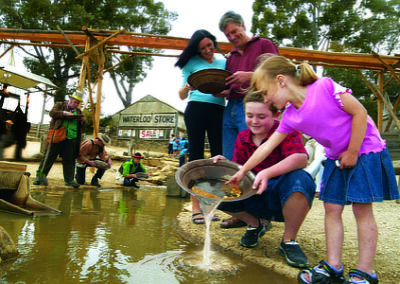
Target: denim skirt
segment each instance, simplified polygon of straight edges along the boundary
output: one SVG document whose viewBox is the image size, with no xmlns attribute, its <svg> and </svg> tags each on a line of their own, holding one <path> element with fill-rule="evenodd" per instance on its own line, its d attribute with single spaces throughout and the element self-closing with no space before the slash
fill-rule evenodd
<svg viewBox="0 0 400 284">
<path fill-rule="evenodd" d="M 359 157 L 355 167 L 350 169 L 341 169 L 335 165 L 335 160 L 327 159 L 324 170 L 321 183 L 321 190 L 319 199 L 326 202 L 342 205 L 347 205 L 353 203 L 362 203 L 381 202 L 384 200 L 392 200 L 399 199 L 399 193 L 392 161 L 388 150 L 384 148 L 381 152 L 375 153 L 364 154 Z"/>
</svg>

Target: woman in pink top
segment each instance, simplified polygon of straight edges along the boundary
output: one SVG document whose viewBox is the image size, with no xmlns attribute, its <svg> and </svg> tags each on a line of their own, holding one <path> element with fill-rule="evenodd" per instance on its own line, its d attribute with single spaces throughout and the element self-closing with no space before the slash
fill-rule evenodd
<svg viewBox="0 0 400 284">
<path fill-rule="evenodd" d="M 261 145 L 241 169 L 230 179 L 229 183 L 238 183 L 245 174 L 271 153 L 273 149 L 283 141 L 288 134 L 295 130 L 312 137 L 324 147 L 328 159 L 325 166 L 321 184 L 320 200 L 324 201 L 325 215 L 325 231 L 327 251 L 327 260 L 322 260 L 319 265 L 309 270 L 304 270 L 299 273 L 298 278 L 299 283 L 367 283 L 374 284 L 378 283 L 377 275 L 372 266 L 376 251 L 378 231 L 373 212 L 372 202 L 397 199 L 399 195 L 392 162 L 388 151 L 374 123 L 362 105 L 351 94 L 351 90 L 342 87 L 328 78 L 318 78 L 310 66 L 304 62 L 298 66 L 282 56 L 270 56 L 259 65 L 253 75 L 250 90 L 264 94 L 266 102 L 270 102 L 280 109 L 287 106 L 279 127 L 267 142 Z M 353 211 L 357 224 L 359 254 L 357 267 L 349 272 L 350 279 L 346 282 L 343 274 L 344 268 L 341 262 L 341 254 L 344 235 L 342 216 L 344 205 L 352 204 Z M 261 172 L 256 177 L 253 187 L 260 193 L 265 190 L 269 177 Z"/>
</svg>

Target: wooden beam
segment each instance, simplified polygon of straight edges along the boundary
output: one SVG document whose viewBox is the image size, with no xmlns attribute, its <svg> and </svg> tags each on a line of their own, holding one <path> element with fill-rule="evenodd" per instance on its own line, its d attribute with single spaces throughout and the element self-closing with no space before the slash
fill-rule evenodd
<svg viewBox="0 0 400 284">
<path fill-rule="evenodd" d="M 280 54 L 291 59 L 317 63 L 339 64 L 342 65 L 354 66 L 360 69 L 376 69 L 385 70 L 386 66 L 371 54 L 349 53 L 327 52 L 285 47 L 279 47 Z M 124 32 L 124 34 L 119 34 L 107 41 L 107 45 L 128 46 L 161 49 L 183 50 L 188 43 L 188 39 L 165 36 L 142 34 Z M 4 39 L 27 40 L 35 42 L 60 43 L 67 43 L 65 38 L 57 31 L 20 30 L 6 29 L 0 29 L 0 38 Z M 82 32 L 64 31 L 70 40 L 75 45 L 84 45 L 86 40 L 86 35 Z M 388 64 L 392 66 L 399 66 L 400 56 L 379 56 Z M 110 35 L 110 31 L 101 31 L 99 32 L 92 32 L 94 36 L 101 41 L 107 39 Z M 221 42 L 217 44 L 225 54 L 233 49 L 231 43 Z M 399 67 L 394 67 L 396 72 L 400 72 Z"/>
<path fill-rule="evenodd" d="M 7 55 L 8 51 L 12 50 L 14 46 L 15 45 L 12 45 L 6 49 L 0 56 L 1 59 L 6 53 Z"/>
<path fill-rule="evenodd" d="M 77 56 L 76 59 L 78 59 L 88 54 L 93 50 L 98 47 L 102 45 L 111 39 L 119 34 L 124 32 L 125 29 L 121 29 L 121 30 L 108 37 L 105 39 L 104 39 L 93 46 L 88 50 L 87 50 L 83 53 Z"/>
<path fill-rule="evenodd" d="M 400 79 L 397 75 L 393 67 L 389 65 L 383 60 L 379 54 L 373 51 L 372 52 L 372 53 L 374 56 L 375 57 L 387 68 L 392 75 L 398 82 L 400 85 Z"/>
<path fill-rule="evenodd" d="M 78 56 L 79 54 L 79 52 L 78 51 L 73 44 L 69 39 L 67 36 L 59 26 L 57 26 L 57 28 L 61 33 L 67 41 L 71 47 L 75 52 Z"/>
<path fill-rule="evenodd" d="M 396 115 L 393 111 L 389 104 L 380 91 L 376 86 L 368 82 L 361 72 L 358 69 L 357 71 L 363 80 L 374 93 L 379 99 L 379 100 L 383 102 L 388 110 L 390 115 L 393 119 L 395 121 L 396 125 L 400 131 L 400 123 Z M 382 127 L 380 130 L 378 126 L 378 129 L 381 133 L 382 129 Z M 378 115 L 378 121 L 379 119 L 379 113 Z"/>
</svg>

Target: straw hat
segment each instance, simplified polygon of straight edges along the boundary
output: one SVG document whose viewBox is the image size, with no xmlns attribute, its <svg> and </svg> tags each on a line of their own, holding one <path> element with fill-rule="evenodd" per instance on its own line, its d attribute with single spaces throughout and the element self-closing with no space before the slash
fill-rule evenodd
<svg viewBox="0 0 400 284">
<path fill-rule="evenodd" d="M 102 142 L 104 145 L 108 145 L 110 141 L 110 137 L 105 134 L 101 133 L 102 134 L 99 134 L 97 138 L 102 141 Z"/>
<path fill-rule="evenodd" d="M 75 99 L 81 102 L 82 102 L 84 93 L 82 91 L 76 90 L 74 94 L 71 96 L 69 97 Z"/>
</svg>

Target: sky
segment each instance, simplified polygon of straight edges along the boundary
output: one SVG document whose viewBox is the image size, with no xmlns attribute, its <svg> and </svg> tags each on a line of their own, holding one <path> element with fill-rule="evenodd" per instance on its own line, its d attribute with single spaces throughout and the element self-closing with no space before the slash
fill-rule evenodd
<svg viewBox="0 0 400 284">
<path fill-rule="evenodd" d="M 251 26 L 252 8 L 253 0 L 186 0 L 182 1 L 172 0 L 163 0 L 166 10 L 177 12 L 178 16 L 177 20 L 172 23 L 172 31 L 167 35 L 179 37 L 190 38 L 194 31 L 201 29 L 206 29 L 217 37 L 217 41 L 228 42 L 223 33 L 218 29 L 218 23 L 221 16 L 226 12 L 230 10 L 234 11 L 242 15 L 249 35 Z M 181 101 L 178 95 L 178 90 L 182 84 L 182 80 L 181 71 L 178 67 L 174 67 L 177 58 L 155 57 L 153 63 L 152 69 L 148 71 L 147 78 L 142 82 L 136 85 L 133 91 L 135 101 L 149 94 L 169 104 L 182 111 L 184 110 L 188 100 Z M 114 87 L 109 88 L 111 93 L 103 93 L 106 97 L 102 109 L 102 113 L 107 114 L 111 114 L 115 113 L 115 109 L 121 110 L 123 108 L 122 103 L 112 108 L 107 108 L 107 106 L 116 102 L 116 94 L 111 94 Z M 180 51 L 166 50 L 164 54 L 179 54 Z M 102 87 L 106 88 L 104 83 Z"/>
<path fill-rule="evenodd" d="M 218 41 L 227 42 L 227 40 L 223 33 L 218 29 L 218 23 L 221 16 L 226 12 L 230 10 L 234 11 L 242 15 L 248 34 L 250 35 L 253 0 L 186 0 L 182 1 L 172 0 L 162 0 L 167 10 L 176 12 L 178 15 L 176 20 L 172 22 L 172 29 L 168 35 L 179 37 L 190 38 L 194 31 L 201 29 L 205 29 L 215 35 Z M 181 71 L 178 67 L 174 67 L 177 58 L 161 57 L 154 57 L 153 66 L 147 73 L 146 79 L 142 82 L 137 84 L 133 91 L 133 102 L 138 100 L 147 95 L 152 95 L 160 100 L 169 104 L 179 110 L 184 111 L 188 100 L 181 100 L 178 95 L 178 90 L 182 84 L 182 80 Z M 103 86 L 103 90 L 102 94 L 103 98 L 101 110 L 102 116 L 114 114 L 124 108 L 122 103 L 118 97 L 115 90 L 114 85 L 108 75 L 104 75 Z M 32 94 L 30 101 L 28 116 L 29 121 L 35 123 L 39 123 L 41 119 L 43 100 L 42 95 Z M 22 54 L 16 50 L 15 59 L 17 66 L 22 66 L 22 59 L 18 57 Z M 53 99 L 48 96 L 46 107 L 48 111 L 53 103 Z M 179 54 L 181 51 L 170 50 L 166 50 L 164 54 Z M 9 56 L 4 56 L 0 61 L 0 63 L 8 63 Z M 43 123 L 48 123 L 50 118 L 46 114 Z M 11 101 L 10 109 L 14 108 Z"/>
</svg>

